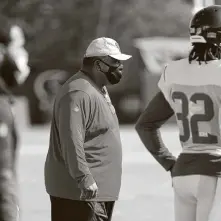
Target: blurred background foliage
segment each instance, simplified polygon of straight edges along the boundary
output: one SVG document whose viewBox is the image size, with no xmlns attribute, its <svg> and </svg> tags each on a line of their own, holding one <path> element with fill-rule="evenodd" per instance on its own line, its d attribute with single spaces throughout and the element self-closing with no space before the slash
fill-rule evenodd
<svg viewBox="0 0 221 221">
<path fill-rule="evenodd" d="M 88 43 L 95 37 L 108 36 L 116 39 L 120 44 L 123 50 L 129 53 L 133 50 L 133 39 L 139 37 L 162 36 L 175 36 L 180 37 L 187 36 L 187 30 L 189 21 L 191 14 L 191 4 L 178 0 L 85 0 L 87 1 L 79 0 L 19 0 L 1 0 L 0 5 L 1 15 L 20 25 L 24 29 L 26 36 L 27 44 L 26 46 L 30 54 L 30 62 L 32 66 L 39 66 L 44 69 L 51 68 L 63 68 L 69 71 L 76 71 L 79 67 L 83 55 Z"/>
<path fill-rule="evenodd" d="M 188 37 L 188 26 L 191 15 L 192 6 L 192 2 L 188 0 L 184 1 L 178 0 L 79 0 L 0 0 L 0 6 L 1 16 L 0 23 L 4 24 L 4 19 L 9 19 L 12 23 L 20 25 L 23 29 L 26 37 L 26 48 L 29 53 L 29 62 L 32 73 L 23 89 L 20 93 L 25 94 L 29 99 L 33 116 L 39 115 L 39 108 L 32 90 L 34 80 L 39 73 L 49 69 L 61 69 L 67 71 L 70 75 L 76 72 L 80 68 L 85 49 L 92 39 L 103 36 L 111 37 L 118 41 L 121 47 L 122 51 L 133 55 L 133 59 L 125 64 L 125 73 L 124 78 L 121 83 L 110 88 L 110 95 L 118 113 L 118 101 L 120 96 L 139 95 L 140 91 L 140 80 L 139 76 L 141 61 L 139 54 L 134 46 L 134 39 L 157 36 L 176 37 Z M 139 113 L 135 113 L 135 115 L 129 113 L 127 117 L 135 119 Z M 133 106 L 133 103 L 127 103 Z"/>
</svg>

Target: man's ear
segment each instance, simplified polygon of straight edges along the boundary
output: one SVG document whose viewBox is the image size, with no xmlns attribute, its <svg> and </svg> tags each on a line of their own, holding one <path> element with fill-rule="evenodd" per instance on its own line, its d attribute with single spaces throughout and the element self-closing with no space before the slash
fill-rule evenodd
<svg viewBox="0 0 221 221">
<path fill-rule="evenodd" d="M 99 59 L 98 61 L 97 59 L 94 63 L 94 68 L 95 66 L 96 70 L 101 71 L 101 67 Z"/>
</svg>

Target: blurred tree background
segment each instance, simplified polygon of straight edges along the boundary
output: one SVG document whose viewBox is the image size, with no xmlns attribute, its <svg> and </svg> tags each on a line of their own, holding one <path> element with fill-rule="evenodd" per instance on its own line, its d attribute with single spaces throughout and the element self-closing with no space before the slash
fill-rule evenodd
<svg viewBox="0 0 221 221">
<path fill-rule="evenodd" d="M 13 23 L 19 24 L 23 28 L 26 38 L 26 48 L 29 53 L 30 65 L 32 69 L 32 75 L 24 88 L 26 92 L 31 90 L 34 77 L 39 73 L 45 70 L 52 69 L 62 69 L 72 74 L 80 68 L 82 57 L 87 46 L 91 40 L 97 37 L 105 36 L 113 38 L 118 41 L 123 51 L 133 55 L 133 59 L 126 63 L 124 80 L 118 85 L 109 89 L 114 103 L 116 95 L 120 91 L 124 94 L 134 94 L 139 93 L 139 55 L 135 49 L 133 39 L 138 38 L 157 36 L 178 37 L 188 37 L 188 27 L 192 6 L 189 1 L 173 0 L 69 0 L 0 0 L 0 9 L 2 18 L 8 18 Z"/>
<path fill-rule="evenodd" d="M 133 47 L 133 39 L 137 37 L 164 36 L 186 36 L 188 24 L 191 13 L 191 5 L 178 0 L 89 0 L 85 1 L 79 0 L 19 0 L 1 0 L 0 5 L 1 15 L 22 26 L 26 34 L 27 39 L 27 48 L 30 54 L 30 63 L 35 66 L 41 66 L 43 69 L 48 68 L 64 68 L 71 71 L 76 71 L 79 67 L 82 56 L 88 44 L 93 38 L 101 36 L 107 36 L 115 38 L 122 45 L 122 49 L 130 52 Z"/>
</svg>

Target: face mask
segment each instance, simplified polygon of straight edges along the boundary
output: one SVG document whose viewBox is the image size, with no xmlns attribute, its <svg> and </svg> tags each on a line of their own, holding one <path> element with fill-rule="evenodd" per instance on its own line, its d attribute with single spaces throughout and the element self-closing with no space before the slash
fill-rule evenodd
<svg viewBox="0 0 221 221">
<path fill-rule="evenodd" d="M 109 67 L 108 72 L 105 72 L 101 70 L 101 69 L 100 67 L 100 71 L 104 73 L 108 80 L 112 85 L 119 83 L 122 77 L 122 75 L 119 69 L 119 68 L 121 64 L 120 64 L 117 66 L 112 66 L 102 60 L 99 60 Z"/>
</svg>

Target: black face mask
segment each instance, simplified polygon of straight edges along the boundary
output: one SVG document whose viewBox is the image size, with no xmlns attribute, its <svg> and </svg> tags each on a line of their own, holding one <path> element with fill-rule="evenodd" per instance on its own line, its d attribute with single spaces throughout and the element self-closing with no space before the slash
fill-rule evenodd
<svg viewBox="0 0 221 221">
<path fill-rule="evenodd" d="M 109 67 L 108 72 L 105 72 L 101 70 L 101 69 L 100 67 L 100 71 L 104 73 L 108 80 L 112 85 L 119 83 L 122 77 L 122 75 L 119 69 L 119 67 L 122 65 L 120 64 L 117 66 L 112 66 L 102 60 L 99 60 Z"/>
</svg>

